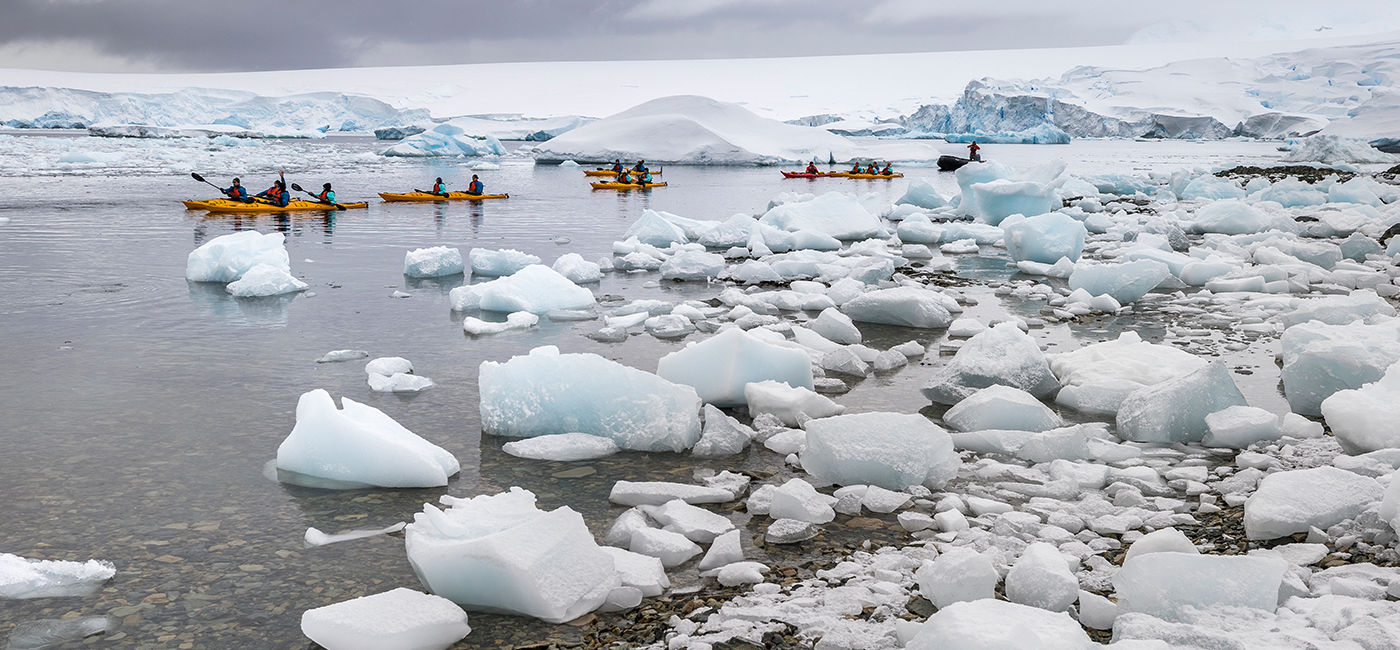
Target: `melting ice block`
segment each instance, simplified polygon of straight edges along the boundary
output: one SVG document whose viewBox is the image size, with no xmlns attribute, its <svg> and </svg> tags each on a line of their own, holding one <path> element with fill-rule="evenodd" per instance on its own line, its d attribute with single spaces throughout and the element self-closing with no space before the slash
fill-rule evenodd
<svg viewBox="0 0 1400 650">
<path fill-rule="evenodd" d="M 290 268 L 289 257 L 284 245 L 284 235 L 276 232 L 265 234 L 250 230 L 216 237 L 189 253 L 187 260 L 186 279 L 197 282 L 230 282 L 240 279 L 247 271 L 260 264 L 267 264 L 286 271 Z"/>
<path fill-rule="evenodd" d="M 771 414 L 777 417 L 784 425 L 792 427 L 799 426 L 803 418 L 822 418 L 840 414 L 844 411 L 844 407 L 808 388 L 791 386 L 775 381 L 770 380 L 744 384 L 744 395 L 750 414 L 756 417 L 761 414 Z"/>
<path fill-rule="evenodd" d="M 1054 545 L 1044 542 L 1038 542 L 1028 545 L 1006 575 L 1005 588 L 1008 598 L 1015 603 L 1057 612 L 1066 612 L 1078 597 L 1079 583 L 1069 569 L 1065 558 Z"/>
<path fill-rule="evenodd" d="M 700 438 L 692 449 L 692 454 L 699 456 L 724 456 L 737 454 L 746 449 L 755 434 L 752 429 L 725 414 L 712 404 L 705 404 L 703 412 L 703 426 Z"/>
<path fill-rule="evenodd" d="M 535 494 L 514 486 L 509 492 L 463 499 L 442 496 L 446 511 L 427 503 L 405 530 L 405 544 L 410 564 L 427 589 L 471 610 L 531 616 L 559 624 L 590 612 L 602 605 L 611 591 L 623 584 L 612 557 L 597 545 L 580 515 L 566 506 L 546 512 L 535 507 Z"/>
<path fill-rule="evenodd" d="M 531 437 L 549 434 L 580 432 L 612 439 L 622 449 L 650 451 L 682 451 L 694 445 L 700 434 L 700 400 L 694 389 L 592 354 L 562 354 L 549 345 L 502 363 L 488 361 L 481 363 L 478 380 L 483 431 L 509 437 Z"/>
<path fill-rule="evenodd" d="M 936 403 L 952 405 L 989 386 L 999 384 L 1021 389 L 1039 398 L 1048 397 L 1059 387 L 1045 356 L 1032 338 L 1020 330 L 1014 323 L 1002 322 L 980 333 L 968 340 L 948 363 L 937 369 L 922 391 L 925 396 Z"/>
<path fill-rule="evenodd" d="M 1318 322 L 1307 322 L 1287 328 L 1281 338 L 1282 380 L 1291 411 L 1303 415 L 1322 415 L 1320 407 L 1324 400 L 1341 390 L 1358 389 L 1366 384 L 1378 381 L 1390 366 L 1400 360 L 1400 319 L 1380 318 L 1372 324 L 1357 322 L 1344 325 L 1334 325 Z"/>
<path fill-rule="evenodd" d="M 957 602 L 970 601 L 993 598 L 995 587 L 1000 577 L 989 558 L 968 547 L 954 547 L 941 554 L 933 561 L 927 561 L 916 571 L 915 576 L 921 594 L 941 609 Z"/>
<path fill-rule="evenodd" d="M 949 304 L 953 300 L 941 293 L 915 287 L 905 287 L 879 289 L 860 294 L 842 304 L 841 311 L 854 321 L 884 324 L 927 329 L 947 327 L 952 321 L 952 308 L 957 308 L 956 303 Z"/>
<path fill-rule="evenodd" d="M 811 363 L 807 355 L 798 349 L 778 346 L 764 341 L 738 328 L 723 331 L 704 341 L 688 344 L 686 348 L 666 355 L 658 361 L 657 375 L 668 381 L 693 387 L 703 402 L 723 406 L 746 405 L 745 386 L 750 383 L 770 380 L 796 387 L 813 388 Z"/>
<path fill-rule="evenodd" d="M 600 546 L 601 550 L 611 556 L 618 571 L 623 585 L 638 588 L 645 597 L 658 596 L 671 585 L 660 559 L 611 546 Z"/>
<path fill-rule="evenodd" d="M 497 250 L 480 248 L 474 248 L 469 251 L 468 258 L 472 274 L 484 276 L 506 276 L 514 274 L 528 266 L 539 264 L 542 260 L 536 256 L 512 249 L 501 249 Z"/>
<path fill-rule="evenodd" d="M 835 512 L 832 507 L 836 501 L 834 497 L 817 492 L 811 484 L 799 478 L 794 478 L 779 486 L 772 493 L 772 500 L 769 507 L 769 515 L 775 519 L 788 519 L 815 524 L 830 523 L 835 517 Z"/>
<path fill-rule="evenodd" d="M 260 263 L 250 269 L 239 278 L 226 286 L 226 292 L 236 297 L 264 297 L 297 292 L 307 289 L 308 285 L 294 277 L 284 268 L 264 263 Z"/>
<path fill-rule="evenodd" d="M 277 450 L 277 468 L 315 477 L 369 486 L 392 487 L 430 487 L 447 485 L 449 477 L 460 471 L 460 465 L 452 454 L 416 435 L 376 408 L 342 397 L 343 408 L 338 410 L 328 391 L 317 389 L 303 394 L 297 403 L 295 427 Z"/>
<path fill-rule="evenodd" d="M 1185 608 L 1192 607 L 1202 610 L 1214 610 L 1224 607 L 1244 607 L 1274 612 L 1278 604 L 1279 590 L 1287 565 L 1282 559 L 1269 557 L 1204 555 L 1168 552 L 1139 555 L 1126 563 L 1113 578 L 1119 613 L 1142 613 L 1168 620 L 1178 620 Z"/>
<path fill-rule="evenodd" d="M 8 553 L 0 553 L 0 598 L 11 598 L 15 599 L 86 596 L 95 592 L 104 583 L 115 575 L 115 567 L 109 562 L 94 560 L 83 562 L 51 560 L 34 560 Z"/>
<path fill-rule="evenodd" d="M 905 194 L 895 201 L 896 205 L 912 205 L 931 210 L 946 206 L 948 202 L 933 187 L 926 179 L 915 179 L 910 182 Z"/>
<path fill-rule="evenodd" d="M 1261 210 L 1238 199 L 1227 199 L 1211 202 L 1197 211 L 1195 220 L 1190 227 L 1193 232 L 1202 233 L 1219 233 L 1235 235 L 1255 233 L 1267 230 L 1273 225 L 1274 219 Z"/>
<path fill-rule="evenodd" d="M 1206 365 L 1206 361 L 1172 346 L 1152 344 L 1141 340 L 1137 332 L 1123 332 L 1116 340 L 1093 344 L 1067 353 L 1047 355 L 1051 369 L 1064 386 L 1056 396 L 1057 403 L 1088 413 L 1114 415 L 1127 395 L 1144 386 L 1157 384 L 1195 371 Z"/>
<path fill-rule="evenodd" d="M 709 544 L 717 537 L 735 528 L 733 523 L 727 518 L 721 515 L 687 503 L 680 499 L 675 499 L 659 506 L 641 506 L 642 510 L 663 526 L 663 530 L 678 533 L 695 542 Z"/>
<path fill-rule="evenodd" d="M 659 271 L 663 280 L 705 280 L 719 277 L 726 268 L 724 257 L 718 254 L 706 252 L 702 250 L 683 250 L 674 254 L 661 265 Z"/>
<path fill-rule="evenodd" d="M 602 276 L 602 270 L 599 264 L 585 260 L 582 256 L 576 253 L 566 253 L 557 259 L 551 268 L 575 284 L 583 284 L 601 281 Z"/>
<path fill-rule="evenodd" d="M 558 461 L 572 461 L 592 459 L 604 457 L 617 453 L 620 449 L 611 439 L 583 433 L 564 433 L 558 434 L 544 435 L 506 443 L 502 446 L 502 450 L 513 456 L 532 459 Z"/>
<path fill-rule="evenodd" d="M 1205 446 L 1244 449 L 1255 442 L 1278 439 L 1282 434 L 1278 417 L 1266 410 L 1255 407 L 1241 406 L 1232 406 L 1206 416 L 1205 420 L 1209 430 L 1202 441 Z"/>
<path fill-rule="evenodd" d="M 940 609 L 926 621 L 919 631 L 904 647 L 908 650 L 1068 650 L 1087 650 L 1096 646 L 1077 622 L 1064 612 L 1054 612 L 987 597 L 979 600 L 959 602 Z"/>
<path fill-rule="evenodd" d="M 1244 504 L 1244 524 L 1247 536 L 1252 540 L 1270 540 L 1309 530 L 1314 527 L 1324 530 L 1344 520 L 1353 518 L 1371 503 L 1381 500 L 1384 491 L 1377 480 L 1334 467 L 1324 466 L 1307 469 L 1277 472 L 1264 477 L 1255 493 Z"/>
<path fill-rule="evenodd" d="M 772 207 L 759 219 L 760 223 L 791 232 L 807 230 L 825 234 L 841 240 L 861 240 L 884 235 L 885 231 L 878 217 L 865 208 L 855 197 L 837 192 L 830 192 L 802 201 L 788 202 Z"/>
<path fill-rule="evenodd" d="M 445 598 L 404 588 L 397 588 L 386 592 L 353 599 L 305 611 L 301 619 L 301 630 L 308 638 L 329 650 L 380 650 L 394 648 L 422 650 L 444 650 L 470 633 L 467 616 L 462 608 Z"/>
<path fill-rule="evenodd" d="M 678 499 L 691 504 L 714 503 L 722 503 L 735 500 L 737 496 L 732 492 L 723 488 L 666 482 L 634 482 L 625 480 L 615 482 L 608 499 L 614 503 L 631 506 L 652 505 L 661 505 Z"/>
<path fill-rule="evenodd" d="M 684 244 L 690 241 L 684 229 L 662 217 L 658 212 L 650 209 L 645 209 L 640 217 L 624 232 L 624 239 L 636 238 L 643 243 L 664 249 L 674 243 Z"/>
<path fill-rule="evenodd" d="M 1026 218 L 1009 217 L 1000 224 L 1005 234 L 1004 239 L 1008 252 L 1013 259 L 1053 264 L 1064 258 L 1073 261 L 1077 260 L 1082 252 L 1087 232 L 1082 222 L 1062 213 L 1055 212 Z"/>
<path fill-rule="evenodd" d="M 1036 216 L 1051 212 L 1062 204 L 1051 187 L 1032 181 L 1015 181 L 1004 179 L 998 179 L 989 182 L 975 183 L 969 187 L 971 200 L 966 202 L 970 207 L 970 213 L 980 221 L 992 225 L 999 225 L 1006 217 L 1016 214 Z"/>
<path fill-rule="evenodd" d="M 1129 262 L 1106 264 L 1086 264 L 1082 262 L 1076 265 L 1068 280 L 1070 289 L 1082 289 L 1094 296 L 1105 294 L 1111 296 L 1120 304 L 1126 305 L 1140 299 L 1170 276 L 1169 267 L 1158 260 L 1141 259 Z"/>
<path fill-rule="evenodd" d="M 1366 384 L 1356 389 L 1337 391 L 1321 402 L 1321 412 L 1337 440 L 1349 454 L 1358 454 L 1385 449 L 1400 448 L 1400 431 L 1394 424 L 1400 420 L 1400 364 L 1392 364 L 1378 381 Z"/>
<path fill-rule="evenodd" d="M 800 455 L 803 468 L 819 483 L 833 483 L 843 485 L 873 485 L 892 490 L 901 490 L 918 484 L 937 489 L 956 476 L 961 461 L 947 432 L 921 415 L 876 412 L 823 418 L 807 422 L 807 445 Z"/>
<path fill-rule="evenodd" d="M 968 431 L 992 429 L 1003 429 L 1040 432 L 1064 425 L 1062 419 L 1032 395 L 1022 390 L 1008 386 L 994 385 L 979 390 L 956 404 L 946 412 L 943 419 L 947 424 L 960 431 Z"/>
<path fill-rule="evenodd" d="M 465 267 L 460 249 L 444 246 L 433 247 L 410 250 L 405 255 L 403 274 L 410 277 L 421 278 L 440 277 L 464 273 Z"/>
<path fill-rule="evenodd" d="M 702 552 L 701 548 L 685 536 L 675 532 L 652 528 L 640 528 L 633 531 L 628 547 L 631 552 L 659 559 L 663 567 L 668 568 L 680 565 Z"/>
<path fill-rule="evenodd" d="M 488 311 L 512 312 L 525 311 L 537 314 L 543 314 L 555 310 L 574 310 L 591 308 L 595 303 L 592 292 L 575 284 L 550 267 L 535 264 L 526 267 L 511 275 L 486 282 L 453 288 L 449 295 L 449 301 L 453 309 L 460 311 L 478 309 Z"/>
<path fill-rule="evenodd" d="M 1161 383 L 1141 388 L 1128 395 L 1122 403 L 1116 417 L 1118 435 L 1126 440 L 1158 443 L 1199 442 L 1208 432 L 1206 416 L 1229 407 L 1246 405 L 1246 400 L 1236 385 L 1225 363 L 1217 361 L 1189 374 Z"/>
</svg>

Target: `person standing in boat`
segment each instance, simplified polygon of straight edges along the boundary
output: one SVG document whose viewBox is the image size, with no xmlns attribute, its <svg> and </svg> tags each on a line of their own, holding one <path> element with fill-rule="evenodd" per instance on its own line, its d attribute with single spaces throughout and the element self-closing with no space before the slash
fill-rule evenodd
<svg viewBox="0 0 1400 650">
<path fill-rule="evenodd" d="M 981 162 L 980 152 L 981 147 L 973 140 L 967 147 L 969 151 L 969 160 Z"/>
<path fill-rule="evenodd" d="M 479 180 L 478 175 L 473 174 L 472 179 L 467 188 L 467 194 L 478 196 L 484 194 L 484 184 Z"/>
</svg>

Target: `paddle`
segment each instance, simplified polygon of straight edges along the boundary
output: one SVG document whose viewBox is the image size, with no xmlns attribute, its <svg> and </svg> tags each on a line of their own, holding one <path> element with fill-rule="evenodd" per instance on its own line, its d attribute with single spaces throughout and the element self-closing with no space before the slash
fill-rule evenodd
<svg viewBox="0 0 1400 650">
<path fill-rule="evenodd" d="M 294 190 L 306 193 L 307 194 L 318 200 L 318 202 L 326 203 L 314 194 L 304 189 L 296 183 L 292 183 L 291 186 Z M 346 208 L 338 203 L 327 203 L 332 206 L 337 210 L 346 210 Z"/>
<path fill-rule="evenodd" d="M 224 188 L 204 180 L 204 177 L 190 171 L 190 176 L 194 178 L 194 179 L 219 191 L 220 194 L 228 195 L 224 193 Z M 229 201 L 241 201 L 244 203 L 256 203 L 253 199 L 245 196 L 241 199 L 236 199 L 230 198 Z"/>
</svg>

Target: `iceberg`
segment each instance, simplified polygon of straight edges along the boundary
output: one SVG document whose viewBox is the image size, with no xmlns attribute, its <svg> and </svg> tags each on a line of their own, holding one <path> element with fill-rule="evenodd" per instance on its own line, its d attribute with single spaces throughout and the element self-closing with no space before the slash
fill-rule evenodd
<svg viewBox="0 0 1400 650">
<path fill-rule="evenodd" d="M 602 276 L 602 270 L 599 264 L 585 260 L 582 256 L 576 253 L 566 253 L 557 259 L 551 268 L 575 284 L 584 284 L 601 281 Z"/>
<path fill-rule="evenodd" d="M 387 648 L 412 648 L 420 650 L 445 650 L 471 632 L 465 611 L 448 599 L 404 588 L 397 588 L 389 591 L 353 599 L 305 611 L 301 618 L 301 629 L 304 635 L 327 650 L 377 650 Z"/>
<path fill-rule="evenodd" d="M 976 206 L 973 216 L 981 222 L 997 226 L 1007 217 L 1015 214 L 1036 216 L 1048 213 L 1060 207 L 1060 202 L 1053 189 L 1032 181 L 1013 181 L 1005 179 L 999 179 L 988 182 L 971 184 L 970 188 L 973 196 L 971 204 Z"/>
<path fill-rule="evenodd" d="M 0 598 L 18 599 L 85 596 L 93 594 L 115 575 L 115 566 L 109 562 L 94 560 L 83 562 L 52 560 L 35 560 L 8 553 L 0 553 Z"/>
<path fill-rule="evenodd" d="M 1078 598 L 1079 582 L 1069 570 L 1066 559 L 1054 545 L 1046 542 L 1035 542 L 1026 547 L 1006 575 L 1005 589 L 1010 602 L 1056 612 L 1067 612 Z"/>
<path fill-rule="evenodd" d="M 1205 416 L 1233 406 L 1247 406 L 1246 401 L 1230 374 L 1229 370 L 1223 361 L 1215 361 L 1187 375 L 1138 389 L 1124 399 L 1117 413 L 1116 422 L 1119 436 L 1129 441 L 1163 443 L 1200 442 L 1209 431 Z"/>
<path fill-rule="evenodd" d="M 451 123 L 443 123 L 421 133 L 407 137 L 382 152 L 383 156 L 400 157 L 476 157 L 505 155 L 507 151 L 497 138 L 489 135 L 480 137 L 467 134 L 463 128 Z"/>
<path fill-rule="evenodd" d="M 511 437 L 532 437 L 541 435 L 578 432 L 612 439 L 619 447 L 630 450 L 679 452 L 692 447 L 699 438 L 701 401 L 693 387 L 673 383 L 658 376 L 625 366 L 594 354 L 562 354 L 551 346 L 531 350 L 528 355 L 515 357 L 504 363 L 482 361 L 478 381 L 483 431 L 489 434 Z"/>
<path fill-rule="evenodd" d="M 840 414 L 844 411 L 844 407 L 808 388 L 791 386 L 777 381 L 766 380 L 759 382 L 752 382 L 744 385 L 744 395 L 750 414 L 755 417 L 765 413 L 774 416 L 785 426 L 799 426 L 803 420 L 811 418 L 822 418 Z"/>
<path fill-rule="evenodd" d="M 266 297 L 298 292 L 307 289 L 308 285 L 294 277 L 284 268 L 265 263 L 259 263 L 243 274 L 240 278 L 229 283 L 225 288 L 228 293 L 236 297 Z"/>
<path fill-rule="evenodd" d="M 945 422 L 959 431 L 969 431 L 995 429 L 1039 432 L 1057 428 L 1064 424 L 1061 418 L 1028 392 L 1005 385 L 993 385 L 976 391 L 950 408 L 943 416 Z"/>
<path fill-rule="evenodd" d="M 464 273 L 465 266 L 459 249 L 442 246 L 410 250 L 405 255 L 403 275 L 415 278 L 427 278 L 447 276 Z"/>
<path fill-rule="evenodd" d="M 449 477 L 460 472 L 460 465 L 452 454 L 416 435 L 376 408 L 342 397 L 343 408 L 338 409 L 328 391 L 319 389 L 305 392 L 298 401 L 295 426 L 277 449 L 276 468 L 309 476 L 364 486 L 391 487 L 431 487 L 447 485 Z"/>
<path fill-rule="evenodd" d="M 1086 413 L 1115 415 L 1124 398 L 1138 388 L 1158 384 L 1193 372 L 1206 365 L 1207 361 L 1172 346 L 1152 344 L 1141 340 L 1138 334 L 1130 331 L 1120 334 L 1118 339 L 1090 345 L 1067 353 L 1047 355 L 1051 369 L 1063 385 L 1056 397 L 1056 402 Z"/>
<path fill-rule="evenodd" d="M 745 386 L 750 383 L 770 380 L 784 383 L 790 386 L 813 389 L 812 365 L 806 354 L 797 349 L 775 345 L 735 327 L 703 341 L 689 344 L 683 349 L 663 356 L 658 363 L 656 374 L 664 380 L 693 387 L 703 402 L 723 407 L 746 405 Z"/>
<path fill-rule="evenodd" d="M 1140 299 L 1171 275 L 1168 266 L 1162 262 L 1150 259 L 1141 259 L 1129 262 L 1105 264 L 1076 264 L 1068 282 L 1070 289 L 1082 289 L 1092 296 L 1109 295 L 1121 305 L 1126 305 Z"/>
<path fill-rule="evenodd" d="M 544 314 L 557 310 L 579 310 L 594 307 L 595 300 L 592 292 L 575 284 L 555 270 L 541 264 L 532 264 L 510 275 L 483 283 L 456 287 L 449 294 L 449 301 L 455 311 L 463 311 L 477 309 L 485 311 L 510 312 L 526 311 L 535 314 Z"/>
<path fill-rule="evenodd" d="M 806 422 L 806 448 L 799 453 L 802 466 L 819 484 L 872 485 L 891 490 L 902 490 L 919 484 L 936 490 L 956 476 L 961 463 L 948 433 L 921 415 L 876 412 L 820 418 Z"/>
<path fill-rule="evenodd" d="M 428 503 L 405 529 L 405 546 L 412 569 L 430 592 L 447 598 L 470 610 L 531 616 L 554 624 L 571 620 L 602 606 L 610 592 L 623 584 L 612 557 L 597 545 L 580 514 L 565 506 L 547 512 L 537 509 L 534 493 L 514 486 L 507 492 L 464 499 L 443 496 L 444 511 Z"/>
<path fill-rule="evenodd" d="M 1400 416 L 1400 363 L 1391 365 L 1380 379 L 1355 389 L 1339 390 L 1322 401 L 1320 410 L 1333 434 L 1344 450 L 1350 454 L 1358 454 L 1387 449 L 1400 448 L 1400 433 L 1394 424 Z"/>
<path fill-rule="evenodd" d="M 907 286 L 884 289 L 878 289 L 860 294 L 841 305 L 840 310 L 853 321 L 884 324 L 926 329 L 946 328 L 952 321 L 952 308 L 960 309 L 951 299 L 941 293 L 920 288 Z"/>
<path fill-rule="evenodd" d="M 626 231 L 623 236 L 625 240 L 635 238 L 642 243 L 661 248 L 665 248 L 674 243 L 683 244 L 690 242 L 684 229 L 666 219 L 656 211 L 647 208 L 638 219 Z"/>
<path fill-rule="evenodd" d="M 726 265 L 724 258 L 720 255 L 699 250 L 683 250 L 676 253 L 661 264 L 659 271 L 662 279 L 683 281 L 688 280 L 698 280 L 703 281 L 719 277 L 724 272 Z"/>
<path fill-rule="evenodd" d="M 1083 249 L 1087 231 L 1082 222 L 1062 213 L 1055 212 L 1027 218 L 1008 217 L 1000 223 L 1005 234 L 1004 239 L 1008 252 L 1013 259 L 1052 264 L 1063 258 L 1073 261 L 1078 260 Z"/>
<path fill-rule="evenodd" d="M 956 404 L 981 389 L 998 384 L 1009 386 L 1023 390 L 1038 398 L 1048 397 L 1059 388 L 1059 383 L 1055 378 L 1045 357 L 1034 340 L 1018 328 L 1015 323 L 1002 322 L 970 338 L 947 363 L 936 369 L 933 376 L 922 389 L 923 394 L 935 403 Z"/>
<path fill-rule="evenodd" d="M 290 268 L 289 256 L 284 246 L 284 235 L 279 232 L 265 234 L 250 230 L 217 237 L 198 247 L 187 256 L 186 279 L 196 282 L 234 282 L 257 265 L 268 265 L 285 271 Z"/>
<path fill-rule="evenodd" d="M 512 275 L 528 266 L 539 264 L 542 260 L 536 256 L 512 249 L 503 249 L 497 250 L 481 248 L 472 248 L 468 255 L 472 275 L 495 277 Z"/>
<path fill-rule="evenodd" d="M 1239 200 L 1230 199 L 1211 202 L 1196 212 L 1195 219 L 1190 225 L 1191 232 L 1201 233 L 1218 233 L 1235 235 L 1256 233 L 1268 230 L 1274 226 L 1274 218 L 1254 206 Z"/>
<path fill-rule="evenodd" d="M 804 201 L 788 202 L 772 207 L 760 218 L 759 222 L 788 232 L 811 231 L 828 235 L 840 240 L 862 240 L 886 235 L 878 217 L 865 208 L 859 200 L 852 196 L 837 192 L 829 192 Z"/>
<path fill-rule="evenodd" d="M 1241 406 L 1232 406 L 1206 416 L 1205 421 L 1209 430 L 1201 442 L 1204 446 L 1243 449 L 1256 442 L 1278 439 L 1282 434 L 1279 418 L 1269 411 L 1255 407 Z"/>
<path fill-rule="evenodd" d="M 1389 367 L 1400 360 L 1400 319 L 1382 318 L 1371 324 L 1358 322 L 1342 325 L 1308 322 L 1288 327 L 1281 337 L 1282 382 L 1291 410 L 1296 413 L 1310 416 L 1323 415 L 1320 407 L 1324 400 L 1341 390 L 1356 389 L 1381 379 Z"/>
<path fill-rule="evenodd" d="M 1285 162 L 1314 162 L 1328 164 L 1351 163 L 1391 163 L 1400 162 L 1400 157 L 1380 151 L 1363 139 L 1338 136 L 1324 133 L 1308 137 L 1281 158 Z"/>
<path fill-rule="evenodd" d="M 947 200 L 939 194 L 927 180 L 922 178 L 911 180 L 905 194 L 895 201 L 895 205 L 910 205 L 930 210 L 947 206 Z"/>
<path fill-rule="evenodd" d="M 1244 503 L 1244 525 L 1247 537 L 1252 540 L 1270 540 L 1310 531 L 1311 527 L 1324 530 L 1345 520 L 1356 517 L 1365 507 L 1381 500 L 1384 490 L 1377 480 L 1334 467 L 1323 466 L 1306 469 L 1277 472 L 1264 477 L 1253 494 Z"/>
</svg>

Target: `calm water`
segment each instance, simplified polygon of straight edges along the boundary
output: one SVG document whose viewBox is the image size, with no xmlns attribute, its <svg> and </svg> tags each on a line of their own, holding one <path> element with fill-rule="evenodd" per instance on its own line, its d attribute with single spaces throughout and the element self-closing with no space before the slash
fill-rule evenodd
<svg viewBox="0 0 1400 650">
<path fill-rule="evenodd" d="M 782 191 L 860 190 L 894 201 L 913 177 L 928 177 L 949 196 L 957 191 L 950 175 L 916 167 L 894 181 L 782 180 L 774 169 L 665 167 L 669 187 L 646 193 L 591 192 L 579 171 L 510 159 L 481 174 L 491 192 L 511 192 L 511 200 L 469 204 L 380 204 L 373 192 L 427 187 L 438 174 L 459 188 L 471 172 L 462 161 L 387 160 L 372 154 L 383 145 L 360 139 L 278 143 L 216 151 L 186 143 L 0 135 L 0 245 L 0 495 L 0 550 L 43 559 L 105 559 L 117 564 L 117 577 L 94 597 L 0 602 L 0 636 L 22 621 L 78 615 L 113 615 L 117 627 L 89 643 L 154 647 L 306 647 L 297 625 L 304 609 L 401 586 L 418 587 L 397 536 L 303 549 L 302 534 L 309 525 L 330 532 L 402 521 L 443 493 L 467 497 L 519 485 L 538 492 L 542 507 L 572 506 L 600 533 L 620 511 L 605 502 L 613 480 L 647 478 L 689 481 L 695 468 L 781 471 L 782 458 L 758 450 L 741 459 L 695 462 L 686 456 L 626 454 L 590 463 L 544 463 L 510 458 L 479 431 L 476 367 L 550 343 L 570 352 L 593 352 L 651 371 L 660 356 L 685 344 L 641 336 L 613 346 L 583 337 L 600 323 L 541 323 L 538 330 L 476 339 L 463 334 L 446 294 L 462 280 L 412 281 L 400 275 L 405 250 L 425 246 L 517 248 L 551 261 L 566 251 L 601 258 L 645 207 L 716 221 L 738 212 L 758 213 Z M 281 485 L 264 477 L 263 468 L 293 425 L 297 396 L 317 387 L 373 405 L 458 457 L 464 469 L 446 489 L 329 492 Z M 182 276 L 188 251 L 213 237 L 245 229 L 286 232 L 293 272 L 312 286 L 305 295 L 257 300 L 232 300 L 220 287 L 187 283 Z M 1083 142 L 1060 147 L 990 146 L 983 153 L 1022 166 L 1064 157 L 1080 173 L 1165 171 L 1176 167 L 1265 162 L 1278 158 L 1271 145 Z M 368 210 L 284 216 L 212 216 L 183 210 L 178 199 L 210 197 L 213 190 L 188 178 L 196 170 L 220 185 L 239 174 L 254 192 L 268 186 L 278 166 L 306 188 L 333 181 L 342 201 L 374 199 Z M 361 363 L 315 364 L 324 352 L 341 347 L 406 358 L 439 386 L 411 397 L 371 393 Z M 929 371 L 916 365 L 887 377 L 867 379 L 839 401 L 852 410 L 916 411 L 928 404 L 916 392 Z M 676 300 L 713 298 L 722 287 L 694 284 L 645 287 L 655 275 L 608 275 L 596 294 Z M 472 614 L 473 633 L 461 647 L 546 639 L 555 629 L 523 619 Z M 1145 338 L 1159 338 L 1164 323 L 1111 319 L 1099 324 L 1053 327 L 1036 333 L 1056 350 L 1106 338 L 1140 324 Z M 1256 405 L 1282 408 L 1266 351 L 1240 354 L 1240 363 L 1267 366 L 1241 383 Z M 883 347 L 911 339 L 935 343 L 940 333 L 870 326 L 866 342 Z M 986 288 L 971 316 L 1035 315 L 1040 307 L 1005 304 Z M 992 252 L 961 261 L 969 276 L 1006 278 L 1005 259 Z M 89 150 L 105 154 L 111 163 L 62 163 L 58 158 Z M 672 582 L 696 581 L 679 571 Z"/>
</svg>

